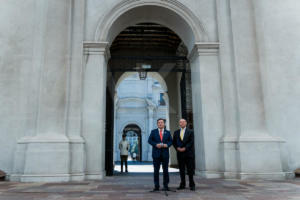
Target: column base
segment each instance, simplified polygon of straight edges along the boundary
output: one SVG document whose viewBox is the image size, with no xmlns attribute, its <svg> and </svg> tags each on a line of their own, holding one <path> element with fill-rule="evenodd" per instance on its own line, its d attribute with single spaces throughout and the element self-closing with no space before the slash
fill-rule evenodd
<svg viewBox="0 0 300 200">
<path fill-rule="evenodd" d="M 248 173 L 230 172 L 224 172 L 224 178 L 227 179 L 235 179 L 248 180 L 255 179 L 272 180 L 284 180 L 288 178 L 288 173 L 284 172 L 272 173 Z"/>
<path fill-rule="evenodd" d="M 282 180 L 286 179 L 286 174 L 283 172 L 279 172 L 275 173 L 276 172 L 272 173 L 240 173 L 240 179 L 243 180 L 256 179 L 273 180 Z"/>
<path fill-rule="evenodd" d="M 281 180 L 290 179 L 294 177 L 292 173 L 288 172 L 270 173 L 250 173 L 230 172 L 218 172 L 206 171 L 202 171 L 196 170 L 195 173 L 196 175 L 201 177 L 202 178 L 212 179 L 219 178 L 232 179 L 249 180 L 254 179 L 273 180 Z"/>
<path fill-rule="evenodd" d="M 70 174 L 37 174 L 39 175 L 31 174 L 21 175 L 20 180 L 22 182 L 67 182 L 71 180 L 70 177 L 71 177 Z"/>
<path fill-rule="evenodd" d="M 271 179 L 280 180 L 285 179 L 286 175 L 283 171 L 282 166 L 281 156 L 280 149 L 280 145 L 283 141 L 277 138 L 272 137 L 265 134 L 265 137 L 240 137 L 238 143 L 239 152 L 240 158 L 240 179 Z"/>
<path fill-rule="evenodd" d="M 21 174 L 11 174 L 7 176 L 7 180 L 14 182 L 20 182 L 21 176 Z"/>
<path fill-rule="evenodd" d="M 293 172 L 285 172 L 285 175 L 286 179 L 294 179 L 295 177 L 295 173 Z"/>
<path fill-rule="evenodd" d="M 221 139 L 220 144 L 224 152 L 224 157 L 223 155 L 224 162 L 223 167 L 224 167 L 222 172 L 204 171 L 199 170 L 195 172 L 198 175 L 205 178 L 215 178 L 238 179 L 264 179 L 281 180 L 286 179 L 292 177 L 292 174 L 289 172 L 284 172 L 282 168 L 282 163 L 280 150 L 280 146 L 283 141 L 279 138 L 272 137 L 267 134 L 263 134 L 263 136 L 255 137 L 225 137 Z"/>
<path fill-rule="evenodd" d="M 69 136 L 70 144 L 70 175 L 71 173 L 70 180 L 73 181 L 81 181 L 85 180 L 85 173 L 84 175 L 85 167 L 86 154 L 85 149 L 85 142 L 83 138 L 79 136 Z"/>
<path fill-rule="evenodd" d="M 224 155 L 223 160 L 224 158 L 224 178 L 234 179 L 236 178 L 240 178 L 240 173 L 239 175 L 240 167 L 240 161 L 239 163 L 240 158 L 238 144 L 238 138 L 236 137 L 225 137 L 221 139 L 220 144 L 223 150 Z"/>
<path fill-rule="evenodd" d="M 195 170 L 195 174 L 196 176 L 200 176 L 202 178 L 212 179 L 215 178 L 223 178 L 223 172 L 211 171 L 207 171 Z"/>
<path fill-rule="evenodd" d="M 70 181 L 84 181 L 85 179 L 85 174 L 81 173 L 76 174 L 72 173 L 74 174 L 70 174 Z"/>
<path fill-rule="evenodd" d="M 104 177 L 106 173 L 105 169 L 104 171 L 96 173 L 90 173 L 85 175 L 85 179 L 88 180 L 102 180 Z"/>
<path fill-rule="evenodd" d="M 223 174 L 225 179 L 240 179 L 240 173 L 236 172 L 229 172 L 225 171 Z"/>
<path fill-rule="evenodd" d="M 10 178 L 12 180 L 24 182 L 62 182 L 71 180 L 70 169 L 70 144 L 69 140 L 65 135 L 61 134 L 46 134 L 42 135 L 38 135 L 34 137 L 25 137 L 18 141 L 14 162 L 14 169 L 13 173 Z"/>
</svg>

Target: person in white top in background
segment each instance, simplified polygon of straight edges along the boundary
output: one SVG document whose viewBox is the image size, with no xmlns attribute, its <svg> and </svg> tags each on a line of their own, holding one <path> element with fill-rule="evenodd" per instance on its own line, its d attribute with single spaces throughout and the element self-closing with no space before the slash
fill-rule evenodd
<svg viewBox="0 0 300 200">
<path fill-rule="evenodd" d="M 130 146 L 128 141 L 126 139 L 126 135 L 122 135 L 122 139 L 119 144 L 120 153 L 121 161 L 121 173 L 123 173 L 123 162 L 125 162 L 125 172 L 128 172 L 128 167 L 127 163 L 128 155 L 128 151 Z"/>
</svg>

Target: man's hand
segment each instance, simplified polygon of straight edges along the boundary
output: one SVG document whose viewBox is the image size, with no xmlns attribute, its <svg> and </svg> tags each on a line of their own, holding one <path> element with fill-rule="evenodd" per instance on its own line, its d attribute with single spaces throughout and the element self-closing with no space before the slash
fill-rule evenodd
<svg viewBox="0 0 300 200">
<path fill-rule="evenodd" d="M 160 144 L 162 143 L 156 145 L 156 147 L 160 149 L 161 148 L 168 148 L 168 145 L 166 144 Z"/>
<path fill-rule="evenodd" d="M 177 151 L 181 152 L 185 152 L 186 150 L 186 148 L 185 147 L 181 148 L 179 147 L 178 146 Z"/>
</svg>

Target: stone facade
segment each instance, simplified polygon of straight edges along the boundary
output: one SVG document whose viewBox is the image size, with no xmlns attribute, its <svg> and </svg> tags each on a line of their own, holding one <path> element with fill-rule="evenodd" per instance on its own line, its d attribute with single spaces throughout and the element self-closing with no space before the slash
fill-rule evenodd
<svg viewBox="0 0 300 200">
<path fill-rule="evenodd" d="M 188 49 L 188 55 L 191 71 L 192 96 L 196 151 L 196 171 L 198 175 L 208 178 L 213 177 L 238 178 L 271 178 L 282 179 L 290 176 L 294 170 L 300 167 L 299 131 L 300 127 L 300 59 L 298 55 L 300 51 L 300 2 L 296 0 L 238 0 L 89 0 L 82 1 L 72 0 L 29 0 L 25 1 L 11 0 L 0 4 L 0 102 L 1 106 L 0 115 L 0 169 L 6 172 L 10 180 L 25 181 L 63 181 L 93 179 L 101 179 L 105 174 L 105 125 L 107 64 L 109 60 L 109 46 L 117 35 L 126 27 L 143 22 L 151 22 L 161 24 L 171 29 L 178 34 Z M 177 93 L 178 77 L 175 75 L 165 79 L 168 90 L 170 105 L 175 110 L 169 110 L 171 132 L 177 128 L 176 122 L 181 116 L 176 108 L 178 98 Z"/>
</svg>

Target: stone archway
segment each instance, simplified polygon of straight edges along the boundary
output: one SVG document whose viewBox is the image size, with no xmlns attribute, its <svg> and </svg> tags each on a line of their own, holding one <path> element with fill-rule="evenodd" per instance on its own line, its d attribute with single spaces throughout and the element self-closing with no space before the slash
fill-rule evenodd
<svg viewBox="0 0 300 200">
<path fill-rule="evenodd" d="M 146 21 L 150 21 L 156 23 L 158 23 L 170 28 L 175 32 L 181 37 L 190 51 L 193 48 L 195 43 L 202 42 L 209 42 L 209 37 L 204 25 L 194 13 L 188 8 L 184 5 L 178 1 L 168 0 L 164 1 L 158 0 L 150 0 L 140 1 L 130 0 L 126 0 L 119 3 L 105 13 L 103 18 L 100 19 L 96 28 L 94 40 L 103 42 L 105 41 L 111 44 L 115 37 L 127 26 L 132 25 Z M 163 15 L 168 17 L 158 16 L 156 13 L 166 13 Z M 143 14 L 147 12 L 147 15 Z"/>
<path fill-rule="evenodd" d="M 117 34 L 125 27 L 143 21 L 158 23 L 170 28 L 180 36 L 188 48 L 192 74 L 194 114 L 195 128 L 195 137 L 197 142 L 196 151 L 200 153 L 196 158 L 196 168 L 198 173 L 206 177 L 211 176 L 216 177 L 220 177 L 218 169 L 207 171 L 207 165 L 214 167 L 215 160 L 220 160 L 218 150 L 210 147 L 219 145 L 218 139 L 213 140 L 210 144 L 204 142 L 204 138 L 213 135 L 220 137 L 222 136 L 222 103 L 220 83 L 218 50 L 219 46 L 218 43 L 208 42 L 208 37 L 202 23 L 194 16 L 192 11 L 176 1 L 166 1 L 151 0 L 147 1 L 128 1 L 118 4 L 101 19 L 96 29 L 94 42 L 84 42 L 85 54 L 87 57 L 85 84 L 86 91 L 89 95 L 88 99 L 98 99 L 98 103 L 94 104 L 88 103 L 85 109 L 90 110 L 94 109 L 93 114 L 87 113 L 83 120 L 83 130 L 85 127 L 85 118 L 88 119 L 88 115 L 99 115 L 98 121 L 102 121 L 102 124 L 97 125 L 98 131 L 104 130 L 105 110 L 104 104 L 105 100 L 106 78 L 107 64 L 109 56 L 109 46 Z M 155 15 L 143 15 L 145 10 L 153 9 L 167 14 L 160 18 Z M 105 172 L 103 170 L 104 162 L 100 162 L 97 169 L 101 175 Z M 89 90 L 95 85 L 98 85 L 97 92 Z M 98 148 L 103 155 L 103 149 L 100 150 L 98 146 L 93 147 L 92 142 L 91 148 Z M 217 121 L 216 125 L 210 125 L 212 120 Z M 207 156 L 208 151 L 213 156 Z M 87 160 L 87 166 L 91 165 Z M 205 76 L 210 75 L 208 80 Z M 210 115 L 214 112 L 215 116 Z M 215 90 L 211 90 L 212 86 Z M 217 99 L 217 104 L 214 100 Z"/>
</svg>

